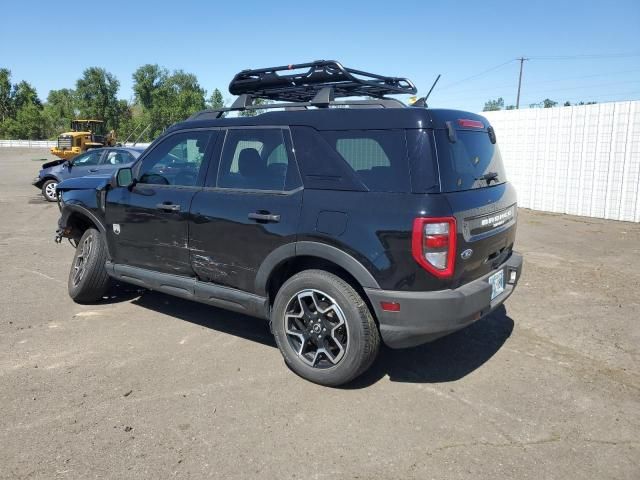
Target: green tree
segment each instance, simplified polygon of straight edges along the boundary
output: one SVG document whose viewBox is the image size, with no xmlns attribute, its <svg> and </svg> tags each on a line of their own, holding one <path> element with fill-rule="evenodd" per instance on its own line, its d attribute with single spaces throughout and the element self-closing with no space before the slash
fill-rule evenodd
<svg viewBox="0 0 640 480">
<path fill-rule="evenodd" d="M 10 70 L 1 67 L 0 72 L 0 122 L 4 121 L 8 118 L 12 116 L 13 112 L 12 89 L 11 78 L 11 74 Z"/>
<path fill-rule="evenodd" d="M 76 117 L 76 98 L 74 90 L 66 89 L 55 90 L 51 90 L 44 105 L 43 116 L 46 123 L 45 133 L 45 137 L 50 138 L 54 138 L 59 134 L 69 128 L 71 120 Z"/>
<path fill-rule="evenodd" d="M 499 97 L 498 99 L 486 101 L 484 106 L 483 111 L 495 111 L 502 110 L 504 107 L 504 101 L 502 97 Z"/>
<path fill-rule="evenodd" d="M 0 134 L 9 138 L 22 139 L 39 139 L 44 137 L 45 123 L 42 114 L 42 104 L 34 87 L 26 81 L 22 81 L 10 87 L 10 95 L 6 95 L 10 85 L 10 71 L 3 69 L 0 73 L 0 87 L 3 103 L 2 101 L 4 118 L 0 125 Z"/>
<path fill-rule="evenodd" d="M 132 75 L 134 83 L 133 88 L 136 101 L 146 109 L 151 109 L 153 106 L 153 95 L 166 81 L 169 74 L 166 69 L 155 64 L 147 64 L 138 68 Z"/>
<path fill-rule="evenodd" d="M 132 113 L 132 120 L 129 125 L 131 129 L 145 125 L 150 125 L 144 139 L 148 140 L 156 137 L 171 124 L 184 120 L 194 113 L 205 108 L 205 92 L 199 84 L 195 75 L 179 70 L 167 75 L 163 68 L 152 65 L 147 65 L 137 70 L 133 77 L 137 103 L 142 109 Z"/>
<path fill-rule="evenodd" d="M 18 112 L 22 108 L 29 105 L 35 105 L 39 107 L 43 106 L 34 87 L 24 80 L 13 86 L 13 106 L 15 111 Z"/>
<path fill-rule="evenodd" d="M 83 76 L 76 82 L 76 91 L 77 105 L 80 116 L 104 120 L 107 129 L 113 129 L 117 127 L 118 121 L 118 103 L 117 94 L 119 87 L 119 82 L 113 75 L 102 68 L 96 67 L 90 67 L 83 72 Z"/>
<path fill-rule="evenodd" d="M 550 108 L 554 107 L 559 103 L 548 98 L 544 100 L 543 99 L 542 106 L 543 104 L 543 108 Z"/>
<path fill-rule="evenodd" d="M 3 122 L 3 134 L 9 138 L 18 139 L 31 139 L 35 140 L 44 138 L 44 125 L 41 106 L 33 104 L 27 104 L 18 110 L 15 119 L 10 118 Z"/>
<path fill-rule="evenodd" d="M 208 107 L 212 109 L 219 109 L 224 107 L 224 101 L 223 96 L 221 92 L 218 88 L 215 88 L 208 102 Z"/>
</svg>

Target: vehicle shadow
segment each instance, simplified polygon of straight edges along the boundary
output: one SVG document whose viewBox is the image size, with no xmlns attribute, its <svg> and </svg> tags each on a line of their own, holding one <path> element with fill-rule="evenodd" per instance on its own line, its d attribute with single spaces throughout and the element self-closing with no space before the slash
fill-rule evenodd
<svg viewBox="0 0 640 480">
<path fill-rule="evenodd" d="M 112 283 L 107 292 L 100 301 L 95 302 L 95 304 L 112 304 L 130 301 L 145 294 L 148 291 L 144 288 L 130 284 L 115 282 Z"/>
<path fill-rule="evenodd" d="M 510 336 L 514 327 L 514 321 L 507 315 L 506 308 L 502 305 L 489 315 L 461 330 L 430 343 L 407 349 L 396 350 L 383 346 L 377 359 L 369 370 L 345 387 L 349 390 L 368 387 L 386 376 L 393 382 L 426 383 L 441 383 L 459 380 L 480 367 L 498 351 Z"/>
<path fill-rule="evenodd" d="M 391 382 L 432 383 L 450 382 L 462 378 L 480 367 L 496 353 L 510 336 L 514 327 L 514 321 L 508 316 L 504 306 L 500 306 L 494 312 L 464 329 L 430 343 L 409 349 L 395 350 L 382 346 L 379 356 L 370 369 L 352 382 L 342 387 L 346 389 L 359 389 L 369 387 L 388 375 Z M 275 341 L 266 322 L 262 320 L 210 306 L 151 291 L 147 291 L 132 302 L 135 305 L 211 329 L 277 348 Z"/>
<path fill-rule="evenodd" d="M 276 348 L 277 346 L 266 321 L 256 318 L 207 305 L 153 291 L 147 291 L 133 301 L 132 304 L 160 313 L 172 316 L 188 322 L 214 330 L 243 338 Z"/>
</svg>

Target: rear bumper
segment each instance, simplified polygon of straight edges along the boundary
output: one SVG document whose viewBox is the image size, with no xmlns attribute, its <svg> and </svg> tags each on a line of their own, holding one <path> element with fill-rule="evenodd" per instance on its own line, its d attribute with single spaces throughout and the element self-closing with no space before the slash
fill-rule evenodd
<svg viewBox="0 0 640 480">
<path fill-rule="evenodd" d="M 379 321 L 382 338 L 386 345 L 392 348 L 406 348 L 426 343 L 463 328 L 486 315 L 499 306 L 510 296 L 519 281 L 522 270 L 523 258 L 520 254 L 514 252 L 509 259 L 498 268 L 482 277 L 453 290 L 421 292 L 391 291 L 365 288 Z M 501 269 L 505 270 L 505 290 L 491 301 L 491 287 L 486 279 Z M 400 302 L 400 311 L 392 312 L 381 310 L 381 302 Z M 509 281 L 513 271 L 517 272 L 514 283 Z"/>
</svg>

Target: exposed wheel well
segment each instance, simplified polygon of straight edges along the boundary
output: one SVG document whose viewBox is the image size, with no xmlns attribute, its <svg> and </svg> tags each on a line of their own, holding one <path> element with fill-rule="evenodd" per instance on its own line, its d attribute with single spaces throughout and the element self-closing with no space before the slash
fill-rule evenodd
<svg viewBox="0 0 640 480">
<path fill-rule="evenodd" d="M 69 217 L 66 222 L 66 226 L 71 229 L 70 237 L 77 241 L 81 238 L 85 231 L 89 228 L 94 228 L 99 230 L 97 225 L 89 218 L 81 213 L 77 212 L 73 212 Z"/>
<path fill-rule="evenodd" d="M 276 296 L 281 286 L 290 278 L 294 275 L 304 270 L 315 269 L 327 271 L 339 277 L 353 287 L 367 304 L 372 315 L 376 321 L 375 311 L 370 303 L 369 299 L 360 283 L 346 270 L 340 266 L 328 260 L 319 257 L 309 256 L 299 256 L 287 260 L 277 266 L 271 274 L 267 282 L 267 292 L 270 306 L 272 306 Z"/>
</svg>

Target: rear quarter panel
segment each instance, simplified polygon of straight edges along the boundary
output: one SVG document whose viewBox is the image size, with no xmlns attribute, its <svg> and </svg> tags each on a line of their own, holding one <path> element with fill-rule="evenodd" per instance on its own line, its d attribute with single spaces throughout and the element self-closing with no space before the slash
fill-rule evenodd
<svg viewBox="0 0 640 480">
<path fill-rule="evenodd" d="M 345 251 L 361 263 L 374 277 L 382 289 L 393 290 L 421 291 L 448 288 L 449 282 L 431 276 L 416 263 L 411 254 L 411 232 L 414 218 L 420 216 L 447 216 L 451 214 L 450 206 L 442 196 L 423 194 L 336 191 L 305 189 L 298 240 L 325 243 Z"/>
</svg>

